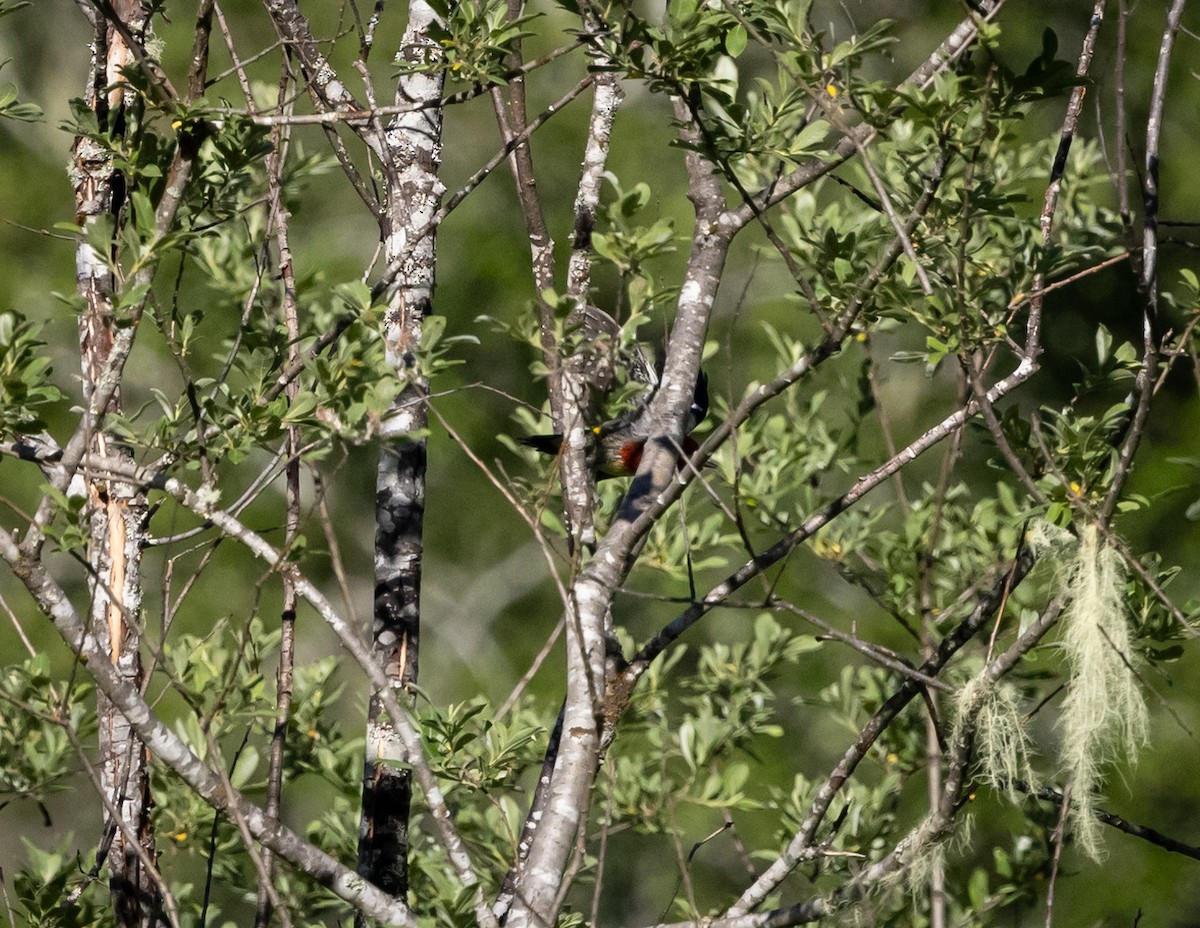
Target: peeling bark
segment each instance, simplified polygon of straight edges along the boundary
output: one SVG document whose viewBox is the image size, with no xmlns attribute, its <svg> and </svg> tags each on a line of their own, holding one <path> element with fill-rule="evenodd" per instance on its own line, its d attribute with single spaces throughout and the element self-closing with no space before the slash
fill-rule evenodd
<svg viewBox="0 0 1200 928">
<path fill-rule="evenodd" d="M 88 509 L 89 533 L 88 559 L 90 580 L 92 632 L 122 679 L 137 690 L 143 687 L 143 672 L 140 653 L 141 557 L 149 511 L 144 494 L 124 484 L 95 478 L 85 471 L 83 477 Z M 108 698 L 98 693 L 100 780 L 113 810 L 131 828 L 117 829 L 107 861 L 110 891 L 117 926 L 148 926 L 160 921 L 161 899 L 141 860 L 155 860 L 146 748 L 128 721 Z M 71 169 L 77 221 L 83 231 L 76 252 L 77 289 L 86 304 L 78 325 L 84 396 L 90 405 L 112 355 L 115 341 L 113 253 L 103 254 L 87 236 L 109 215 L 117 228 L 125 202 L 125 178 L 113 165 L 112 153 L 96 140 L 76 138 Z M 134 59 L 121 31 L 103 19 L 97 22 L 87 100 L 101 126 L 120 133 L 124 121 L 125 93 L 120 71 Z M 148 15 L 139 1 L 119 0 L 113 9 L 132 35 L 142 34 Z M 89 450 L 104 455 L 119 453 L 103 431 L 89 436 Z M 119 387 L 99 414 L 121 411 Z M 144 856 L 130 844 L 129 835 L 135 835 Z M 114 824 L 110 813 L 103 824 L 106 833 Z"/>
</svg>

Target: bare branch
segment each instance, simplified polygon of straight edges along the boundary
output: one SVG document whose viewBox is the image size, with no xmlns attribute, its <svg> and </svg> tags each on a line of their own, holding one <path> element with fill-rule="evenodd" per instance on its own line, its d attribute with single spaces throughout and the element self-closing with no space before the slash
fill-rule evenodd
<svg viewBox="0 0 1200 928">
<path fill-rule="evenodd" d="M 1082 45 L 1076 69 L 1076 75 L 1080 82 L 1073 91 L 1060 133 L 1059 143 L 1044 196 L 1043 206 L 1039 219 L 1043 245 L 1048 245 L 1052 241 L 1054 217 L 1069 155 L 1081 112 L 1086 88 L 1084 81 L 1089 72 L 1094 49 L 1107 0 L 1097 0 L 1089 26 Z M 1026 329 L 1025 355 L 1036 358 L 1040 350 L 1042 297 L 1045 292 L 1043 275 L 1039 272 L 1034 279 Z"/>
<path fill-rule="evenodd" d="M 265 813 L 278 820 L 282 801 L 284 752 L 292 706 L 297 597 L 294 582 L 286 575 L 283 579 L 283 600 L 280 621 L 280 650 L 276 681 L 276 712 L 270 742 Z M 281 193 L 283 168 L 286 160 L 288 136 L 276 129 L 267 169 L 271 215 L 268 226 L 274 225 L 278 252 L 279 275 L 282 283 L 284 324 L 288 338 L 288 363 L 293 366 L 300 361 L 297 292 L 290 240 L 289 215 Z M 284 548 L 291 548 L 300 527 L 300 433 L 293 424 L 287 429 L 286 502 Z M 255 928 L 266 928 L 278 903 L 272 879 L 274 861 L 269 847 L 258 855 L 247 840 L 247 848 L 259 871 L 259 883 L 255 914 Z M 279 99 L 287 99 L 292 81 L 285 61 L 279 83 Z M 292 379 L 285 390 L 290 404 L 298 394 L 298 384 Z M 239 830 L 247 834 L 244 820 L 238 817 Z M 281 921 L 291 921 L 286 912 L 280 911 Z"/>
<path fill-rule="evenodd" d="M 592 86 L 595 77 L 587 75 L 557 101 L 549 106 L 537 117 L 528 123 L 521 132 L 517 133 L 494 155 L 463 184 L 461 188 L 448 198 L 436 217 L 439 224 L 451 212 L 519 146 L 525 142 L 554 115 L 561 111 L 566 105 Z"/>
<path fill-rule="evenodd" d="M 1147 423 L 1158 365 L 1159 348 L 1155 332 L 1158 321 L 1158 285 L 1157 268 L 1160 158 L 1159 148 L 1166 97 L 1168 69 L 1185 2 L 1174 0 L 1167 14 L 1167 22 L 1162 35 L 1155 72 L 1146 129 L 1146 153 L 1143 198 L 1144 207 L 1140 281 L 1144 304 L 1142 316 L 1143 342 L 1142 362 L 1135 381 L 1133 409 L 1126 433 L 1120 447 L 1117 466 L 1100 512 L 1101 519 L 1106 522 L 1115 511 Z"/>
<path fill-rule="evenodd" d="M 1141 839 L 1168 851 L 1200 861 L 1200 847 L 1179 841 L 1147 826 L 1137 824 L 1098 808 L 1091 808 L 1091 812 L 1099 821 L 1122 832 Z M 1050 787 L 1034 788 L 1024 782 L 1015 782 L 1015 787 L 1039 800 L 1053 803 L 1057 805 L 1064 804 L 1064 791 Z"/>
</svg>

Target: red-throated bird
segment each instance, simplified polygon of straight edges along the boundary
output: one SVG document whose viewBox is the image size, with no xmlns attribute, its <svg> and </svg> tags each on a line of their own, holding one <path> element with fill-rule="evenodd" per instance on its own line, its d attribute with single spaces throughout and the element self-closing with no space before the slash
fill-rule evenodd
<svg viewBox="0 0 1200 928">
<path fill-rule="evenodd" d="M 635 407 L 620 416 L 591 428 L 592 438 L 588 454 L 591 467 L 597 479 L 632 476 L 638 469 L 646 442 L 651 436 L 646 419 L 651 397 L 655 391 L 652 387 L 639 401 Z M 706 374 L 701 370 L 697 378 L 692 402 L 685 425 L 682 451 L 690 456 L 699 445 L 690 434 L 706 417 L 709 403 Z M 543 453 L 557 456 L 562 449 L 563 437 L 560 433 L 529 436 L 519 439 L 520 443 Z"/>
</svg>

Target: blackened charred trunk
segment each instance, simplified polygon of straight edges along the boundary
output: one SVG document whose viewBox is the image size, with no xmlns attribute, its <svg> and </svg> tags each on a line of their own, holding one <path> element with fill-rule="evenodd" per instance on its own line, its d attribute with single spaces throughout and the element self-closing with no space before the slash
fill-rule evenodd
<svg viewBox="0 0 1200 928">
<path fill-rule="evenodd" d="M 375 597 L 373 623 L 373 651 L 399 704 L 405 705 L 417 678 L 421 619 L 420 599 L 425 501 L 426 443 L 428 380 L 420 362 L 423 325 L 431 309 L 435 279 L 436 218 L 444 190 L 440 181 L 443 75 L 438 70 L 403 72 L 397 82 L 396 105 L 407 108 L 389 124 L 380 141 L 384 212 L 381 228 L 386 266 L 394 277 L 387 282 L 388 308 L 384 329 L 388 360 L 405 387 L 379 426 L 380 448 L 376 489 Z M 374 692 L 369 703 L 358 872 L 377 886 L 404 898 L 408 887 L 408 820 L 412 799 L 411 762 L 382 704 L 381 693 Z M 399 55 L 415 64 L 435 64 L 443 52 L 432 34 L 438 16 L 427 0 L 412 0 Z"/>
<path fill-rule="evenodd" d="M 400 440 L 382 450 L 377 475 L 376 579 L 373 630 L 374 655 L 398 691 L 416 680 L 418 672 L 420 624 L 420 591 L 426 452 L 424 442 Z M 411 768 L 399 766 L 391 750 L 395 745 L 391 725 L 384 715 L 381 696 L 373 692 L 368 709 L 369 736 L 363 782 L 363 811 L 359 850 L 359 872 L 381 889 L 402 897 L 407 893 L 408 822 L 412 795 Z"/>
</svg>

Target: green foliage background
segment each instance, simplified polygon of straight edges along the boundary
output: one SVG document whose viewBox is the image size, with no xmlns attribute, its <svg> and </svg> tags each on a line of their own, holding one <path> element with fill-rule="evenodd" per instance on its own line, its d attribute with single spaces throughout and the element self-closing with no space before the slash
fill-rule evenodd
<svg viewBox="0 0 1200 928">
<path fill-rule="evenodd" d="M 710 616 L 648 681 L 602 783 L 613 822 L 600 924 L 636 924 L 687 914 L 674 860 L 722 825 L 720 808 L 731 808 L 747 845 L 772 847 L 802 816 L 811 793 L 894 678 L 791 617 L 730 608 Z M 446 433 L 435 424 L 430 439 L 421 686 L 429 699 L 428 736 L 453 759 L 454 795 L 478 842 L 518 826 L 524 810 L 506 795 L 510 767 L 536 763 L 563 688 L 559 652 L 539 672 L 521 709 L 494 726 L 482 706 L 500 704 L 544 642 L 560 609 L 541 556 L 522 523 Z M 38 0 L 37 7 L 0 20 L 0 87 L 46 111 L 37 123 L 0 120 L 0 306 L 37 325 L 57 383 L 70 394 L 77 375 L 72 238 L 52 228 L 73 218 L 67 171 L 69 99 L 79 95 L 87 60 L 87 25 L 70 0 Z M 525 429 L 521 403 L 540 410 L 545 389 L 530 373 L 534 348 L 497 336 L 487 318 L 512 321 L 533 299 L 523 224 L 508 175 L 498 170 L 440 230 L 437 310 L 448 336 L 475 336 L 446 350 L 460 365 L 436 371 L 436 406 L 481 458 L 545 486 L 500 435 Z M 219 579 L 182 604 L 166 659 L 178 682 L 158 706 L 186 726 L 218 707 L 228 723 L 227 759 L 269 698 L 279 589 L 232 543 L 218 549 L 207 571 Z M 849 349 L 804 391 L 770 408 L 758 448 L 744 447 L 764 473 L 775 466 L 779 498 L 743 501 L 760 518 L 748 531 L 764 547 L 777 536 L 779 514 L 804 517 L 810 480 L 836 486 L 884 454 L 883 436 L 858 422 L 861 360 Z M 317 617 L 301 617 L 298 737 L 289 758 L 288 817 L 351 860 L 364 692 L 337 675 L 337 645 Z M 63 781 L 55 729 L 5 710 L 0 743 L 29 767 L 4 769 L 0 865 L 7 881 L 24 868 L 57 886 L 74 877 L 69 861 L 94 847 L 101 810 L 74 764 Z M 936 516 L 928 509 L 902 525 L 881 506 L 895 491 L 889 484 L 787 563 L 778 591 L 829 621 L 900 649 L 912 646 L 883 608 L 912 602 L 912 588 L 865 589 L 848 552 L 885 560 L 902 577 Z M 1129 492 L 1154 502 L 1117 520 L 1130 548 L 1184 568 L 1169 589 L 1177 604 L 1196 601 L 1200 445 L 1196 385 L 1181 367 L 1159 396 Z M 1200 722 L 1197 648 L 1165 640 L 1148 645 L 1160 657 L 1143 675 L 1173 710 L 1153 709 L 1149 744 L 1137 769 L 1117 766 L 1105 807 L 1190 843 L 1200 843 L 1200 798 L 1192 771 Z M 290 209 L 302 304 L 318 330 L 363 296 L 355 286 L 375 246 L 375 230 L 314 130 L 294 133 Z M 787 272 L 763 256 L 761 234 L 739 242 L 721 288 L 708 367 L 719 409 L 774 372 L 792 340 L 811 341 L 819 329 L 798 311 Z M 1190 924 L 1200 906 L 1196 863 L 1123 835 L 1108 833 L 1109 862 L 1097 865 L 1068 848 L 1058 889 L 1059 925 L 1130 924 L 1140 908 L 1148 924 Z M 1010 402 L 1024 410 L 1067 403 L 1082 371 L 1119 367 L 1123 343 L 1140 344 L 1136 291 L 1128 270 L 1117 266 L 1048 296 L 1043 371 Z M 691 226 L 666 101 L 633 84 L 618 120 L 610 166 L 651 245 L 667 229 Z M 983 919 L 1004 892 L 1039 891 L 1043 846 L 1005 833 L 1029 828 L 1001 796 L 982 789 L 971 847 L 1005 851 L 963 851 L 949 881 Z M 843 841 L 869 847 L 881 823 L 913 823 L 923 805 L 923 742 L 915 722 L 884 741 L 850 794 Z M 371 611 L 374 457 L 370 444 L 339 443 L 319 464 L 359 620 Z M 892 81 L 908 73 L 963 15 L 959 3 L 821 4 L 813 23 L 842 39 L 884 17 L 896 19 L 890 59 L 871 58 L 867 68 Z M 1025 513 L 1002 494 L 979 503 L 963 493 L 941 524 L 946 603 L 995 553 L 1016 547 Z M 1199 101 L 1196 39 L 1185 36 L 1173 67 L 1161 184 L 1169 219 L 1200 217 L 1200 187 L 1191 160 Z M 196 366 L 206 370 L 236 316 L 245 256 L 209 247 L 184 273 L 209 277 L 207 288 L 192 279 L 171 311 L 189 322 Z M 559 248 L 568 243 L 585 109 L 576 104 L 534 136 L 540 190 Z M 999 17 L 1004 62 L 1019 72 L 1041 52 L 1045 27 L 1057 33 L 1061 58 L 1073 59 L 1092 7 L 1077 0 L 1051 5 L 1012 0 Z M 897 441 L 909 441 L 949 408 L 949 373 L 917 363 L 890 367 L 884 390 Z M 42 656 L 0 682 L 6 698 L 35 706 L 46 681 L 64 679 L 71 660 L 49 627 L 35 623 L 26 596 L 6 574 L 0 590 Z M 455 189 L 500 145 L 489 101 L 484 97 L 447 111 L 444 178 Z M 159 843 L 200 890 L 210 813 L 175 789 L 158 814 Z M 125 408 L 176 401 L 182 382 L 165 344 L 148 327 L 130 366 Z M 700 590 L 737 562 L 737 542 L 702 495 L 692 492 L 687 511 Z M 1034 104 L 1018 131 L 1026 141 L 1048 140 L 1022 169 L 1026 199 L 1012 205 L 1017 218 L 1036 217 L 1066 98 Z M 723 834 L 698 849 L 691 871 L 700 910 L 726 902 L 746 880 L 730 837 Z M 671 518 L 648 544 L 647 558 L 665 569 L 636 580 L 641 593 L 687 596 L 678 524 Z M 1141 125 L 1160 22 L 1143 15 L 1130 39 L 1131 125 Z M 361 395 L 364 417 L 389 389 L 333 359 L 315 393 Z M 420 848 L 413 889 L 438 900 L 440 922 L 462 924 L 470 908 L 449 903 L 432 848 Z M 257 3 L 222 4 L 243 49 L 270 45 L 274 33 Z M 0 495 L 15 512 L 32 510 L 39 487 L 23 463 L 0 459 Z M 677 604 L 629 596 L 620 620 L 639 640 L 674 616 Z M 686 240 L 646 264 L 644 292 L 669 297 L 686 257 Z M 161 27 L 169 74 L 182 71 L 191 9 L 167 3 L 171 24 Z M 281 491 L 275 488 L 247 511 L 245 521 L 277 542 L 282 536 Z M 929 353 L 924 333 L 900 327 L 872 337 L 883 354 Z M 976 441 L 960 466 L 965 480 L 984 488 L 999 479 L 983 441 Z M 222 853 L 217 902 L 234 914 L 245 867 Z M 548 50 L 568 18 L 548 8 L 525 46 L 529 58 Z M 904 476 L 913 501 L 928 500 L 941 456 L 932 454 Z M 564 87 L 553 64 L 530 83 L 531 113 L 551 102 Z M 1021 685 L 1032 692 L 1060 661 L 1051 648 L 1038 652 Z M 1112 42 L 1099 51 L 1092 94 L 1109 106 Z M 1082 177 L 1069 189 L 1113 208 L 1110 182 Z M 258 747 L 249 742 L 232 779 L 253 791 Z M 1167 247 L 1161 278 L 1173 287 L 1192 255 Z M 600 305 L 624 299 L 615 269 L 598 272 Z M 1128 385 L 1116 380 L 1091 401 L 1098 419 Z M 13 624 L 0 622 L 0 654 L 24 653 Z M 319 35 L 334 31 L 338 10 L 307 10 Z M 817 213 L 843 194 L 829 183 L 804 208 Z M 1047 841 L 1056 813 L 1044 807 L 1029 813 Z M 333 572 L 316 556 L 308 568 L 333 593 Z M 44 409 L 52 433 L 67 421 L 61 401 Z M 615 254 L 622 218 L 618 208 L 602 251 Z M 252 76 L 273 87 L 275 63 L 251 64 Z M 232 174 L 211 177 L 214 191 L 237 194 Z M 1040 742 L 1053 742 L 1052 718 L 1032 722 Z M 1080 141 L 1095 136 L 1095 113 L 1087 106 Z M 77 681 L 68 699 L 86 708 L 90 693 Z M 277 333 L 262 331 L 263 358 L 278 344 Z M 218 847 L 229 853 L 239 840 L 226 829 Z M 395 47 L 397 33 L 380 32 L 377 47 Z M 320 530 L 311 521 L 303 531 L 316 549 Z M 587 914 L 589 888 L 583 888 L 575 909 Z M 662 312 L 642 332 L 658 338 Z M 179 558 L 180 573 L 198 562 L 193 553 Z M 1179 302 L 1176 325 L 1196 310 Z M 502 858 L 504 841 L 480 852 Z M 1032 902 L 1010 918 L 1034 918 Z M 1112 336 L 1097 356 L 1101 326 Z M 1082 455 L 1087 442 L 1063 439 Z"/>
</svg>

